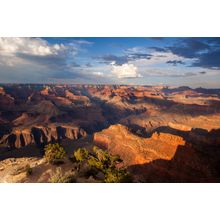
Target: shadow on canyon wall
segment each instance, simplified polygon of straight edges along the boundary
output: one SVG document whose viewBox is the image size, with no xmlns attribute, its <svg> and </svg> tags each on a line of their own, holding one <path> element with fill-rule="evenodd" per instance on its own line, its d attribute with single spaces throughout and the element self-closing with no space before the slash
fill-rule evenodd
<svg viewBox="0 0 220 220">
<path fill-rule="evenodd" d="M 19 148 L 11 148 L 1 147 L 0 150 L 0 161 L 3 160 L 10 158 L 14 158 L 31 157 L 39 157 L 39 158 L 43 156 L 43 149 L 42 147 L 38 147 L 33 145 L 29 146 L 27 146 Z"/>
<path fill-rule="evenodd" d="M 205 147 L 209 154 L 205 154 L 199 151 L 189 144 L 187 143 L 186 145 L 178 147 L 174 156 L 171 160 L 165 160 L 161 159 L 155 160 L 149 163 L 132 165 L 128 167 L 129 172 L 134 175 L 135 180 L 138 182 L 167 183 L 197 183 L 220 182 L 220 166 L 219 168 L 220 160 L 220 145 L 218 148 L 210 146 Z"/>
</svg>

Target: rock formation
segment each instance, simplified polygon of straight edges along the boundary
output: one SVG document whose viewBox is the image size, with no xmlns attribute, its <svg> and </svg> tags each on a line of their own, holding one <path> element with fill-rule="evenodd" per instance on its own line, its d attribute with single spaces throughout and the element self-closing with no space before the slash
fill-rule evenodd
<svg viewBox="0 0 220 220">
<path fill-rule="evenodd" d="M 159 159 L 165 159 L 170 160 L 174 155 L 178 146 L 186 144 L 183 138 L 170 134 L 159 133 L 155 133 L 149 138 L 142 138 L 138 136 L 131 133 L 125 126 L 119 124 L 117 125 L 113 125 L 106 129 L 100 132 L 94 133 L 94 142 L 99 146 L 104 147 L 113 154 L 119 154 L 124 161 L 126 165 L 130 165 L 148 163 L 154 160 Z"/>
<path fill-rule="evenodd" d="M 19 148 L 19 147 L 31 145 L 33 144 L 41 146 L 42 144 L 46 144 L 46 143 L 58 141 L 62 139 L 66 138 L 74 140 L 84 136 L 86 135 L 86 132 L 82 129 L 68 125 L 57 125 L 51 124 L 46 127 L 44 126 L 35 126 L 30 128 L 20 129 L 15 129 L 9 134 L 4 135 L 0 140 L 0 144 L 7 146 Z"/>
</svg>

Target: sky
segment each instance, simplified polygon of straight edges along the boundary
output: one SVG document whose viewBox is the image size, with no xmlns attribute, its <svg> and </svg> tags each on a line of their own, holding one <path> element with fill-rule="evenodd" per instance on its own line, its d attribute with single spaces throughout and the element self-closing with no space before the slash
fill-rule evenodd
<svg viewBox="0 0 220 220">
<path fill-rule="evenodd" d="M 111 37 L 107 38 L 91 38 L 85 37 L 71 38 L 0 38 L 0 83 L 65 83 L 76 84 L 80 83 L 87 84 L 117 84 L 140 85 L 156 85 L 183 86 L 213 88 L 220 88 L 220 38 L 164 38 L 160 37 L 150 38 L 139 37 L 135 38 L 122 37 L 122 38 Z"/>
</svg>

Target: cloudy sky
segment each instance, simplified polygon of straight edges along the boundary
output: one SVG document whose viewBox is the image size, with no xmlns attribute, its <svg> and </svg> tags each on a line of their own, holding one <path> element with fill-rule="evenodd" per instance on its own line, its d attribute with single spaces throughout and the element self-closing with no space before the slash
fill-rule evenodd
<svg viewBox="0 0 220 220">
<path fill-rule="evenodd" d="M 0 83 L 87 83 L 130 84 L 161 85 L 186 86 L 197 87 L 220 88 L 220 38 L 0 38 Z"/>
</svg>

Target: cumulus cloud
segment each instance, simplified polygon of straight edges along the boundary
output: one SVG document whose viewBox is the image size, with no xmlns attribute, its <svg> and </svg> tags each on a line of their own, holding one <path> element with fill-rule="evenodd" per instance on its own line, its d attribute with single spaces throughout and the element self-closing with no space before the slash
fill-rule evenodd
<svg viewBox="0 0 220 220">
<path fill-rule="evenodd" d="M 112 68 L 112 74 L 116 76 L 116 77 L 120 79 L 125 78 L 137 78 L 142 77 L 142 75 L 138 73 L 137 68 L 134 64 L 125 64 L 121 65 L 113 65 Z"/>
<path fill-rule="evenodd" d="M 64 64 L 66 55 L 69 48 L 66 46 L 62 44 L 54 44 L 50 45 L 47 41 L 39 38 L 0 38 L 0 64 L 3 65 L 13 66 L 19 64 L 36 63 L 40 64 L 45 65 L 49 64 L 49 66 L 59 64 Z M 71 54 L 73 50 L 73 48 L 72 47 L 71 50 Z"/>
<path fill-rule="evenodd" d="M 40 56 L 44 56 L 58 54 L 59 52 L 60 51 L 65 49 L 65 47 L 63 44 L 59 44 L 49 45 L 45 40 L 38 38 L 0 38 L 0 54 L 9 55 L 16 55 L 17 53 L 35 55 Z"/>
</svg>

